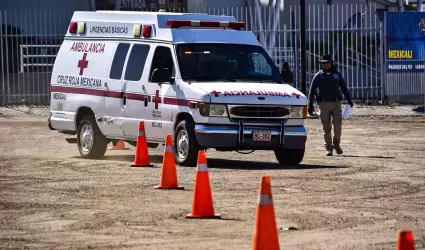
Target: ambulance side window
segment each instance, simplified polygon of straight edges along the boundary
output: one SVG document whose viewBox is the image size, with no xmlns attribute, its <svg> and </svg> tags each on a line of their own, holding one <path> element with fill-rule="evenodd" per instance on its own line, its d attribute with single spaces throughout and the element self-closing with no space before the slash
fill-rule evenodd
<svg viewBox="0 0 425 250">
<path fill-rule="evenodd" d="M 117 47 L 112 64 L 109 77 L 111 79 L 115 79 L 120 80 L 122 75 L 124 64 L 130 44 L 128 43 L 120 43 Z"/>
<path fill-rule="evenodd" d="M 157 46 L 154 54 L 150 71 L 149 80 L 150 82 L 163 83 L 168 83 L 171 81 L 171 77 L 174 77 L 175 73 L 173 60 L 170 48 L 167 47 Z"/>
<path fill-rule="evenodd" d="M 134 44 L 131 50 L 127 64 L 125 75 L 125 80 L 132 81 L 138 81 L 141 79 L 144 68 L 145 63 L 150 49 L 150 45 L 140 44 Z"/>
</svg>

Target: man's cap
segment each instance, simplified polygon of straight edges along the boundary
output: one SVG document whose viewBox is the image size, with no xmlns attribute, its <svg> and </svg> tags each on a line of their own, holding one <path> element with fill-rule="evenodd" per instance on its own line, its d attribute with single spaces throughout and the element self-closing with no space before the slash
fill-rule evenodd
<svg viewBox="0 0 425 250">
<path fill-rule="evenodd" d="M 319 63 L 323 63 L 334 62 L 334 61 L 329 54 L 323 54 L 320 59 L 319 61 L 318 59 Z"/>
</svg>

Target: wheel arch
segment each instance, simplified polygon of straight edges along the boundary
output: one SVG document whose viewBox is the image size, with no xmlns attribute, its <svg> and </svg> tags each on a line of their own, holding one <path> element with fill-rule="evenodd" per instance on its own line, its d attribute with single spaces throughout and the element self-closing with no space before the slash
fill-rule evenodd
<svg viewBox="0 0 425 250">
<path fill-rule="evenodd" d="M 184 120 L 188 120 L 194 123 L 195 123 L 193 118 L 192 115 L 186 112 L 181 112 L 176 115 L 176 117 L 175 122 L 173 126 L 173 134 L 177 126 L 180 122 Z"/>
<path fill-rule="evenodd" d="M 92 109 L 91 108 L 86 106 L 83 106 L 78 108 L 76 117 L 75 118 L 75 126 L 76 130 L 77 130 L 80 123 L 82 119 L 85 115 L 92 115 L 96 122 L 96 118 L 94 113 Z"/>
</svg>

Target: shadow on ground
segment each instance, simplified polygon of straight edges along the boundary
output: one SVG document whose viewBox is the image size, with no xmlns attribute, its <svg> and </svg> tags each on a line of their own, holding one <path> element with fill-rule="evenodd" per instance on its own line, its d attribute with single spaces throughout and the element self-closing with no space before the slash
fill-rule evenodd
<svg viewBox="0 0 425 250">
<path fill-rule="evenodd" d="M 311 164 L 301 164 L 297 166 L 282 166 L 278 163 L 254 161 L 247 161 L 229 160 L 210 158 L 207 163 L 209 168 L 222 169 L 227 169 L 250 170 L 267 170 L 274 169 L 293 170 L 297 170 L 320 169 L 330 169 L 347 168 L 344 166 L 319 165 Z"/>
<path fill-rule="evenodd" d="M 224 169 L 247 170 L 269 170 L 273 169 L 294 170 L 324 169 L 331 169 L 348 168 L 345 166 L 324 165 L 308 164 L 301 164 L 297 166 L 281 166 L 280 164 L 272 162 L 251 161 L 235 160 L 230 160 L 213 158 L 209 158 L 207 161 L 208 167 L 214 169 Z M 117 161 L 128 162 L 130 165 L 134 160 L 134 156 L 130 155 L 111 155 L 107 156 L 103 156 L 102 160 L 111 161 Z M 163 156 L 161 155 L 151 155 L 150 160 L 151 164 L 159 164 L 159 168 L 162 164 Z M 82 158 L 80 157 L 72 157 L 75 158 Z"/>
<path fill-rule="evenodd" d="M 107 155 L 100 159 L 97 160 L 116 161 L 127 162 L 130 164 L 134 162 L 135 158 L 135 156 L 133 155 Z M 150 163 L 153 164 L 162 164 L 163 156 L 161 155 L 150 155 Z M 71 158 L 80 159 L 84 159 L 80 156 L 76 156 L 74 157 Z"/>
<path fill-rule="evenodd" d="M 395 159 L 395 157 L 378 156 L 369 156 L 353 155 L 341 155 L 337 157 L 342 157 L 357 158 L 362 158 L 377 159 Z"/>
</svg>

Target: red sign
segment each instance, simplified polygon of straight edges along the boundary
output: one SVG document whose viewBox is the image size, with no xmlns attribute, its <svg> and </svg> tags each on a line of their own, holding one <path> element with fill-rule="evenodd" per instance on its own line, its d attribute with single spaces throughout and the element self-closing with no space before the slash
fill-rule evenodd
<svg viewBox="0 0 425 250">
<path fill-rule="evenodd" d="M 90 62 L 86 60 L 87 56 L 87 53 L 85 53 L 84 52 L 83 57 L 82 59 L 78 61 L 78 66 L 80 69 L 79 75 L 83 75 L 84 69 L 88 67 L 88 62 Z"/>
</svg>

